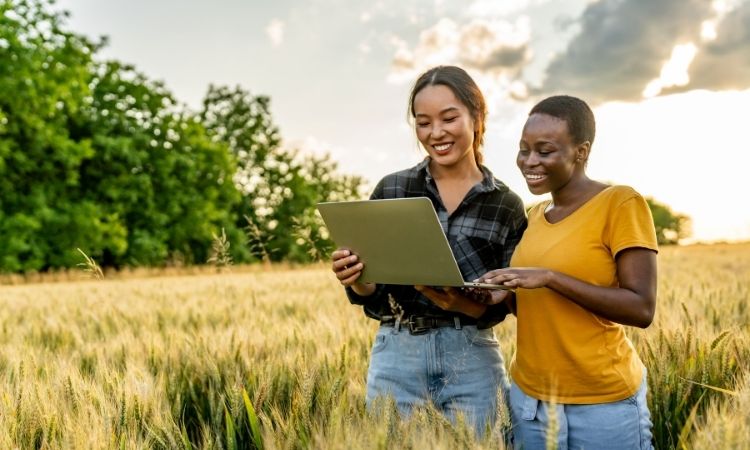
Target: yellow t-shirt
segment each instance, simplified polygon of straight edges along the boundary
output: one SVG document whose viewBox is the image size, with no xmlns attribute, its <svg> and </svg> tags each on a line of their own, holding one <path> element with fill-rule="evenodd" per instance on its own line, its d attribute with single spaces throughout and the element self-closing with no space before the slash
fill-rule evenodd
<svg viewBox="0 0 750 450">
<path fill-rule="evenodd" d="M 550 289 L 517 289 L 517 351 L 510 368 L 513 379 L 526 394 L 541 400 L 577 404 L 603 403 L 621 400 L 635 394 L 642 380 L 642 364 L 632 344 L 624 333 L 623 326 L 600 317 Z M 529 224 L 509 263 L 513 267 L 543 267 L 569 275 L 594 285 L 618 287 L 615 255 L 625 248 L 640 247 L 657 250 L 657 242 L 651 213 L 644 198 L 629 186 L 609 186 L 564 219 L 554 224 L 547 222 L 543 212 L 550 202 L 543 202 L 529 212 Z"/>
</svg>

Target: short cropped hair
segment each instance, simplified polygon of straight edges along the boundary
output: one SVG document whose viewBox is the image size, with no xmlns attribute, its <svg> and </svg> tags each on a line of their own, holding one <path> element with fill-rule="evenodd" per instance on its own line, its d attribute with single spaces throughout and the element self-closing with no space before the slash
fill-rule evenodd
<svg viewBox="0 0 750 450">
<path fill-rule="evenodd" d="M 569 133 L 573 139 L 575 145 L 580 144 L 586 141 L 593 145 L 596 130 L 595 119 L 592 111 L 586 102 L 576 97 L 565 95 L 557 95 L 546 98 L 535 105 L 530 111 L 529 116 L 533 114 L 545 114 L 563 120 L 567 123 Z"/>
</svg>

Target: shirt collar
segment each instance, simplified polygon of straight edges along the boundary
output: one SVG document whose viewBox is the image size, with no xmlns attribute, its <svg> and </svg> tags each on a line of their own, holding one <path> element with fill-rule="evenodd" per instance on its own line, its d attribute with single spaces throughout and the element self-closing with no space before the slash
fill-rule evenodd
<svg viewBox="0 0 750 450">
<path fill-rule="evenodd" d="M 496 181 L 490 170 L 483 165 L 478 166 L 483 173 L 483 178 L 477 189 L 481 192 L 489 192 L 499 188 L 499 182 Z M 423 171 L 425 179 L 428 183 L 433 180 L 429 167 L 430 157 L 426 156 L 415 168 L 419 174 Z"/>
</svg>

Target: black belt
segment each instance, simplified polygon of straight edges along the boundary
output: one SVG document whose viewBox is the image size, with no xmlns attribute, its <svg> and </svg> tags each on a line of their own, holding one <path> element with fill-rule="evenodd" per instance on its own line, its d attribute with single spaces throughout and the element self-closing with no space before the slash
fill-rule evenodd
<svg viewBox="0 0 750 450">
<path fill-rule="evenodd" d="M 437 317 L 412 315 L 399 319 L 390 317 L 385 318 L 381 321 L 381 325 L 399 327 L 402 325 L 407 326 L 410 334 L 417 335 L 427 333 L 429 330 L 442 327 L 453 327 L 459 330 L 464 326 L 473 325 L 477 324 L 476 319 L 456 316 L 450 317 Z"/>
</svg>

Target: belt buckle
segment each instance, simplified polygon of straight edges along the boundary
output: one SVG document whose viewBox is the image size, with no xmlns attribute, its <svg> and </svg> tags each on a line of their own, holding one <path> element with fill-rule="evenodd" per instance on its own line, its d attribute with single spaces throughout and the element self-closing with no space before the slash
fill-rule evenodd
<svg viewBox="0 0 750 450">
<path fill-rule="evenodd" d="M 409 316 L 407 323 L 408 325 L 410 335 L 419 335 L 427 333 L 432 327 L 430 324 L 424 324 L 424 318 L 421 318 L 413 316 Z"/>
</svg>

